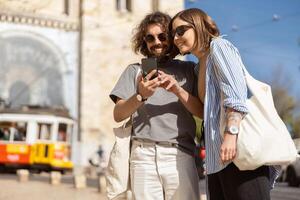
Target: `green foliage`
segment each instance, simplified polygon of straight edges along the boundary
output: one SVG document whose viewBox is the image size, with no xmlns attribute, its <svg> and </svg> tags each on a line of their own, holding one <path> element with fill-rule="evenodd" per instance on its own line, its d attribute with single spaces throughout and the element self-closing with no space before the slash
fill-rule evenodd
<svg viewBox="0 0 300 200">
<path fill-rule="evenodd" d="M 300 103 L 299 101 L 288 93 L 289 90 L 290 92 L 293 88 L 294 83 L 285 72 L 283 67 L 282 66 L 278 66 L 278 67 L 274 69 L 270 75 L 271 75 L 271 81 L 272 91 L 274 102 L 275 107 L 278 113 L 281 118 L 289 128 L 291 135 L 295 138 L 296 138 L 300 137 L 300 116 L 295 116 L 297 107 L 299 107 Z"/>
<path fill-rule="evenodd" d="M 296 102 L 294 98 L 288 94 L 287 90 L 278 86 L 272 88 L 273 95 L 275 107 L 279 115 L 284 122 L 288 124 L 292 124 L 294 119 L 293 120 L 293 115 L 294 111 L 296 108 Z"/>
<path fill-rule="evenodd" d="M 292 126 L 293 137 L 296 138 L 300 138 L 300 116 L 296 117 L 295 117 L 293 121 Z"/>
<path fill-rule="evenodd" d="M 196 142 L 199 143 L 200 143 L 201 133 L 201 125 L 203 120 L 202 119 L 195 116 L 194 117 L 196 124 Z"/>
<path fill-rule="evenodd" d="M 295 111 L 297 107 L 297 103 L 296 99 L 288 94 L 287 89 L 281 87 L 277 84 L 273 86 L 272 85 L 272 90 L 274 102 L 275 107 L 278 113 L 281 118 L 290 129 L 293 138 L 300 138 L 300 116 L 296 117 L 294 115 Z"/>
</svg>

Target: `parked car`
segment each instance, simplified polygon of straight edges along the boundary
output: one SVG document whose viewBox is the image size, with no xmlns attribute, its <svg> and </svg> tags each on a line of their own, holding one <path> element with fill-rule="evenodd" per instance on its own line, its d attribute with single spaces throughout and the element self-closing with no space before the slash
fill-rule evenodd
<svg viewBox="0 0 300 200">
<path fill-rule="evenodd" d="M 200 179 L 204 179 L 205 177 L 205 148 L 202 146 L 198 145 L 196 146 L 195 155 L 195 159 L 198 175 Z"/>
<path fill-rule="evenodd" d="M 289 165 L 287 167 L 285 171 L 285 180 L 288 184 L 290 186 L 294 187 L 298 187 L 300 184 L 300 159 L 297 159 L 296 161 Z M 298 153 L 300 156 L 300 151 Z"/>
<path fill-rule="evenodd" d="M 281 175 L 279 179 L 279 181 L 283 181 L 287 182 L 289 186 L 294 187 L 298 187 L 300 184 L 300 159 L 297 159 L 296 161 L 287 166 L 283 166 L 283 170 Z M 300 154 L 300 138 L 296 139 L 294 139 L 294 142 L 298 151 L 299 156 Z"/>
</svg>

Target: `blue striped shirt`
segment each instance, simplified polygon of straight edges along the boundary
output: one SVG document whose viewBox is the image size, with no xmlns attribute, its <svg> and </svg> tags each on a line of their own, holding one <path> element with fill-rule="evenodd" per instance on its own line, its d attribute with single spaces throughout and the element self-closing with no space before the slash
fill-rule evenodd
<svg viewBox="0 0 300 200">
<path fill-rule="evenodd" d="M 220 154 L 220 150 L 223 140 L 220 131 L 220 122 L 221 106 L 233 109 L 240 112 L 247 113 L 248 111 L 246 103 L 247 97 L 247 87 L 243 70 L 245 66 L 243 64 L 238 50 L 228 41 L 220 37 L 213 39 L 210 44 L 210 52 L 207 58 L 206 65 L 206 73 L 205 90 L 206 88 L 204 107 L 204 116 L 206 156 L 206 168 L 207 174 L 212 174 L 220 171 L 226 167 L 229 163 L 222 163 Z M 271 184 L 273 185 L 276 178 L 279 174 L 280 171 L 278 167 L 270 167 L 270 172 Z M 223 93 L 223 102 L 221 102 L 221 96 Z"/>
</svg>

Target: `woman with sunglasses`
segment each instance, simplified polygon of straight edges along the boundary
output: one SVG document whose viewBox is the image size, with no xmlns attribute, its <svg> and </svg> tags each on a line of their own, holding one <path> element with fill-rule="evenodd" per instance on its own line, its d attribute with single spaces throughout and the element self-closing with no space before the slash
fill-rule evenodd
<svg viewBox="0 0 300 200">
<path fill-rule="evenodd" d="M 247 88 L 243 72 L 244 65 L 241 60 L 238 50 L 227 40 L 220 37 L 219 29 L 211 17 L 201 10 L 196 8 L 192 8 L 180 12 L 174 16 L 170 24 L 170 29 L 174 42 L 181 54 L 186 54 L 191 53 L 197 57 L 199 61 L 198 66 L 198 94 L 200 99 L 204 104 L 204 122 L 206 153 L 206 166 L 208 189 L 208 195 L 210 200 L 270 200 L 270 190 L 278 172 L 274 167 L 263 166 L 255 170 L 241 171 L 236 167 L 232 161 L 236 154 L 236 143 L 239 131 L 239 124 L 243 117 L 248 111 L 246 104 L 247 94 Z M 224 133 L 221 133 L 219 127 L 221 121 L 225 121 L 226 125 Z M 225 108 L 226 112 L 226 116 L 220 116 L 221 106 Z"/>
</svg>

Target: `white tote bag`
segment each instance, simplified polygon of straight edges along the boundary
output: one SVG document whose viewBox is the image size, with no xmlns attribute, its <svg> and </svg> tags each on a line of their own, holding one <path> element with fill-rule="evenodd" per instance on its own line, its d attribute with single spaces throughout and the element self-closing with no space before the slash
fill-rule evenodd
<svg viewBox="0 0 300 200">
<path fill-rule="evenodd" d="M 126 199 L 127 191 L 129 187 L 129 170 L 130 148 L 130 142 L 132 129 L 131 120 L 125 123 L 120 127 L 113 129 L 115 136 L 115 142 L 111 152 L 106 172 L 107 196 L 110 199 L 115 199 L 113 200 L 122 199 Z"/>
<path fill-rule="evenodd" d="M 126 122 L 120 127 L 112 129 L 115 135 L 115 142 L 110 154 L 110 156 L 106 172 L 107 197 L 112 200 L 127 200 L 127 193 L 130 189 L 130 149 L 131 145 L 130 144 L 132 129 L 132 120 L 130 116 L 130 120 Z M 136 81 L 141 71 L 140 67 L 138 67 L 136 75 L 135 80 Z"/>
<path fill-rule="evenodd" d="M 246 101 L 249 112 L 241 122 L 237 143 L 237 153 L 235 158 L 233 161 L 236 166 L 241 170 L 253 170 L 263 165 L 281 165 L 288 164 L 296 160 L 297 156 L 298 156 L 296 148 L 290 135 L 284 123 L 279 116 L 275 108 L 273 100 L 270 86 L 255 79 L 249 74 L 245 68 L 244 69 L 246 82 L 248 89 L 253 95 Z M 221 105 L 221 114 L 222 118 L 220 130 L 224 133 L 225 125 L 224 116 L 224 109 Z"/>
</svg>

